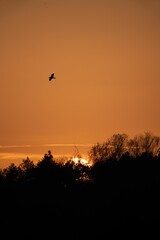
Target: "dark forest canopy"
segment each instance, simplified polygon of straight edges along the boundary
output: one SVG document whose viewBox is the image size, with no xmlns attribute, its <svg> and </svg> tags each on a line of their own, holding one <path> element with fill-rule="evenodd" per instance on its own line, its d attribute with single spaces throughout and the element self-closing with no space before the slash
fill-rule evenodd
<svg viewBox="0 0 160 240">
<path fill-rule="evenodd" d="M 57 233 L 62 239 L 84 239 L 84 233 L 87 239 L 116 239 L 120 237 L 127 239 L 142 239 L 146 236 L 152 237 L 158 231 L 157 227 L 159 223 L 160 207 L 160 157 L 159 150 L 160 138 L 148 132 L 130 139 L 126 134 L 116 134 L 102 143 L 98 143 L 91 148 L 89 154 L 92 165 L 85 165 L 80 162 L 76 163 L 71 160 L 57 162 L 54 158 L 50 150 L 44 154 L 43 158 L 36 164 L 28 158 L 24 159 L 17 167 L 13 162 L 10 166 L 0 171 L 0 205 L 3 206 L 1 213 L 1 218 L 2 226 L 19 226 L 28 240 L 29 238 L 28 233 L 32 235 L 36 238 L 42 236 L 46 239 L 50 239 L 49 233 L 54 237 Z M 21 235 L 15 233 L 15 237 L 19 236 L 22 240 Z M 81 227 L 86 224 L 87 228 Z M 17 221 L 13 224 L 15 218 Z"/>
</svg>

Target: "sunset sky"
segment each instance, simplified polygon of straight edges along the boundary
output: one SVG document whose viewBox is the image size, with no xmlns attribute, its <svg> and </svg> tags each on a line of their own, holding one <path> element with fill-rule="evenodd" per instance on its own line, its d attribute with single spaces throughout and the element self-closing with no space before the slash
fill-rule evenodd
<svg viewBox="0 0 160 240">
<path fill-rule="evenodd" d="M 116 133 L 125 133 L 131 136 L 148 131 L 158 135 L 160 131 L 160 19 L 160 0 L 0 0 L 0 87 L 1 91 L 0 96 L 0 168 L 4 165 L 26 156 L 39 157 L 49 149 L 52 150 L 53 155 L 73 153 L 74 145 L 84 148 L 96 143 L 105 141 L 109 137 Z M 57 78 L 49 83 L 48 78 L 53 71 Z M 71 146 L 71 153 L 67 151 L 67 146 Z"/>
</svg>

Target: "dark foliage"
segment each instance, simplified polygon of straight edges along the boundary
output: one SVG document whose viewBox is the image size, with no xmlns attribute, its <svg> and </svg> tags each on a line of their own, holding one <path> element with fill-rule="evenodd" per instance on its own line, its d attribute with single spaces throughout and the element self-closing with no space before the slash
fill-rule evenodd
<svg viewBox="0 0 160 240">
<path fill-rule="evenodd" d="M 77 164 L 71 160 L 64 163 L 59 163 L 55 161 L 50 150 L 36 165 L 29 159 L 23 160 L 18 167 L 12 164 L 7 168 L 0 171 L 0 205 L 1 207 L 0 224 L 2 239 L 10 239 L 14 238 L 19 239 L 90 239 L 144 239 L 148 237 L 151 239 L 158 239 L 159 234 L 160 196 L 160 156 L 151 150 L 151 144 L 145 145 L 145 151 L 134 152 L 129 148 L 124 151 L 127 137 L 118 135 L 118 137 L 112 137 L 112 144 L 117 147 L 109 152 L 108 143 L 103 144 L 103 146 L 99 144 L 98 148 L 93 149 L 92 154 L 98 149 L 100 154 L 96 152 L 95 157 L 96 160 L 92 166 L 87 166 L 80 163 Z M 130 146 L 137 145 L 132 142 Z M 105 157 L 100 153 L 105 152 Z M 106 151 L 101 147 L 107 147 Z M 99 160 L 96 156 L 100 156 Z M 120 141 L 119 146 L 117 141 Z"/>
</svg>

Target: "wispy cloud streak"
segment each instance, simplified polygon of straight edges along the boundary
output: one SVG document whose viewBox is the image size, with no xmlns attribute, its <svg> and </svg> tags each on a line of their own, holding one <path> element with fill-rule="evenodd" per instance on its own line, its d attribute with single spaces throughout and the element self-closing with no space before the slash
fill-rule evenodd
<svg viewBox="0 0 160 240">
<path fill-rule="evenodd" d="M 70 143 L 66 144 L 67 143 L 46 143 L 48 144 L 34 145 L 29 145 L 31 144 L 23 145 L 0 145 L 0 149 L 11 148 L 25 148 L 40 147 L 90 147 L 94 145 L 89 143 L 87 144 L 83 144 L 79 143 L 77 144 Z"/>
<path fill-rule="evenodd" d="M 9 148 L 25 148 L 34 147 L 31 145 L 0 145 L 0 149 Z"/>
</svg>

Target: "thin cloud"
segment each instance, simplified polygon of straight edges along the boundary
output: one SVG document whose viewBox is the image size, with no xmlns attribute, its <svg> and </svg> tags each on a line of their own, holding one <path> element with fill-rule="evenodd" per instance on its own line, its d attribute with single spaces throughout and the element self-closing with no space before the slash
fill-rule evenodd
<svg viewBox="0 0 160 240">
<path fill-rule="evenodd" d="M 3 152 L 1 153 L 0 154 L 0 159 L 3 160 L 9 160 L 7 159 L 12 160 L 22 159 L 20 160 L 27 158 L 27 157 L 32 158 L 42 158 L 42 155 L 40 154 L 29 154 L 29 155 L 21 153 L 16 153 L 10 152 L 12 153 Z"/>
<path fill-rule="evenodd" d="M 10 152 L 12 153 L 5 152 L 1 152 L 0 155 L 0 169 L 6 168 L 7 167 L 12 163 L 16 164 L 14 165 L 18 165 L 23 162 L 21 161 L 28 158 L 26 157 L 29 157 L 29 159 L 34 161 L 35 164 L 37 161 L 42 159 L 42 155 L 40 154 L 34 154 L 16 153 Z"/>
<path fill-rule="evenodd" d="M 94 145 L 92 144 L 85 144 L 77 143 L 79 144 L 67 143 L 69 144 L 61 143 L 46 143 L 48 144 L 36 145 L 32 145 L 28 144 L 24 145 L 0 145 L 0 149 L 11 148 L 25 148 L 40 147 L 90 147 Z"/>
<path fill-rule="evenodd" d="M 8 148 L 25 148 L 34 147 L 31 145 L 3 145 L 5 146 L 1 145 L 0 146 L 1 149 Z"/>
<path fill-rule="evenodd" d="M 40 146 L 49 147 L 55 147 L 53 146 L 58 147 L 76 147 L 74 146 L 79 147 L 90 147 L 94 144 L 71 144 L 73 143 L 67 144 L 63 143 L 59 144 L 48 143 L 50 144 L 45 144 Z"/>
</svg>

